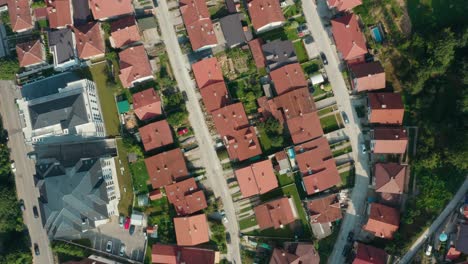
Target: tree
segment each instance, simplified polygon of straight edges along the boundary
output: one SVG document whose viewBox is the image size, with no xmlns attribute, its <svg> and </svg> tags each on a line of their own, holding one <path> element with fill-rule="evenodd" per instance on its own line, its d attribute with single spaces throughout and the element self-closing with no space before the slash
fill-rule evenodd
<svg viewBox="0 0 468 264">
<path fill-rule="evenodd" d="M 284 141 L 283 131 L 283 127 L 279 122 L 279 121 L 272 117 L 270 117 L 264 122 L 259 124 L 259 127 L 264 130 L 266 134 L 270 140 L 273 147 L 280 147 L 283 145 Z"/>
<path fill-rule="evenodd" d="M 59 253 L 71 256 L 83 258 L 88 256 L 92 253 L 90 251 L 82 247 L 67 243 L 60 241 L 53 241 L 52 244 L 52 248 L 53 252 L 58 253 Z"/>
<path fill-rule="evenodd" d="M 20 70 L 19 64 L 16 58 L 10 57 L 6 57 L 4 58 L 0 58 L 0 79 L 7 80 L 11 80 L 15 78 L 15 74 Z"/>
<path fill-rule="evenodd" d="M 1 186 L 0 189 L 0 232 L 21 231 L 24 229 L 24 225 L 23 225 L 21 213 L 14 189 L 5 186 Z"/>
</svg>

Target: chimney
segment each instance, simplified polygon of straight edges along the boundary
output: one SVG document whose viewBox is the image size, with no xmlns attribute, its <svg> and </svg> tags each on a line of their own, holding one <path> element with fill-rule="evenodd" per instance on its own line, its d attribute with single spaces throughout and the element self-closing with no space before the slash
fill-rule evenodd
<svg viewBox="0 0 468 264">
<path fill-rule="evenodd" d="M 385 108 L 387 107 L 386 104 L 382 104 L 381 107 L 382 108 L 386 109 Z"/>
<path fill-rule="evenodd" d="M 348 24 L 346 24 L 346 28 L 349 28 L 351 26 Z"/>
</svg>

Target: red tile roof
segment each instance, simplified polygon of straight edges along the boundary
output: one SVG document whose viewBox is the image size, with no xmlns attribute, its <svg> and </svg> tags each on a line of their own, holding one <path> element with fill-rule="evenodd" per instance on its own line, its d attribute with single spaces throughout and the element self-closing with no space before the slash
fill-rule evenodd
<svg viewBox="0 0 468 264">
<path fill-rule="evenodd" d="M 266 63 L 264 55 L 262 49 L 263 41 L 259 37 L 248 42 L 255 64 L 257 68 L 264 68 L 266 67 Z"/>
<path fill-rule="evenodd" d="M 178 3 L 180 4 L 180 9 L 183 19 L 191 44 L 194 51 L 207 47 L 216 45 L 218 42 L 216 36 L 214 32 L 212 23 L 208 9 L 205 0 L 182 0 Z"/>
<path fill-rule="evenodd" d="M 274 227 L 275 229 L 282 228 L 287 225 L 293 222 L 297 219 L 297 214 L 295 210 L 293 202 L 287 197 L 283 197 L 278 199 L 264 203 L 255 207 L 254 210 L 258 224 L 261 229 L 265 229 Z"/>
<path fill-rule="evenodd" d="M 207 203 L 204 194 L 202 190 L 199 190 L 194 178 L 188 178 L 188 179 L 169 185 L 165 186 L 166 193 L 169 203 L 173 204 L 178 215 L 181 216 L 189 215 L 199 211 L 207 207 Z"/>
<path fill-rule="evenodd" d="M 265 160 L 250 165 L 250 166 L 239 169 L 235 171 L 235 174 L 241 190 L 242 196 L 245 198 L 258 194 L 263 194 L 268 192 L 278 187 L 278 183 L 274 172 L 272 164 L 270 160 Z"/>
<path fill-rule="evenodd" d="M 104 56 L 105 54 L 105 45 L 100 23 L 90 22 L 90 23 L 83 25 L 75 27 L 74 29 L 76 41 L 76 45 L 79 58 L 84 59 L 88 59 L 93 57 Z"/>
<path fill-rule="evenodd" d="M 158 116 L 162 114 L 161 100 L 157 92 L 152 88 L 150 88 L 134 94 L 133 95 L 133 107 L 136 114 L 140 120 L 146 120 Z"/>
<path fill-rule="evenodd" d="M 29 0 L 8 0 L 8 9 L 12 30 L 15 32 L 19 32 L 31 29 L 35 26 L 34 25 L 33 20 L 29 3 Z"/>
<path fill-rule="evenodd" d="M 162 193 L 160 189 L 158 189 L 151 191 L 149 194 L 150 201 L 151 200 L 157 200 L 163 198 L 164 195 Z"/>
<path fill-rule="evenodd" d="M 373 136 L 371 142 L 371 148 L 374 153 L 389 154 L 393 153 L 394 154 L 401 154 L 405 153 L 407 147 L 408 141 L 407 133 L 406 129 L 402 128 L 382 127 L 378 127 L 373 129 Z"/>
<path fill-rule="evenodd" d="M 241 102 L 224 107 L 212 112 L 214 123 L 218 133 L 222 137 L 228 151 L 231 160 L 237 160 L 242 161 L 258 155 L 262 153 L 254 127 L 250 126 L 242 104 Z"/>
<path fill-rule="evenodd" d="M 157 148 L 174 143 L 171 128 L 166 120 L 161 120 L 147 125 L 139 128 L 139 132 L 144 146 L 145 151 L 150 151 Z"/>
<path fill-rule="evenodd" d="M 340 204 L 336 194 L 332 194 L 327 196 L 317 199 L 312 200 L 307 203 L 307 207 L 310 215 L 311 224 L 320 223 L 330 223 L 342 218 L 342 214 Z"/>
<path fill-rule="evenodd" d="M 390 239 L 393 238 L 393 234 L 397 231 L 399 227 L 400 215 L 398 210 L 394 208 L 380 204 L 376 203 L 370 203 L 370 211 L 369 218 L 367 222 L 363 227 L 363 229 L 369 232 L 374 233 L 376 237 L 386 238 Z"/>
<path fill-rule="evenodd" d="M 141 40 L 141 35 L 140 37 L 139 29 L 134 16 L 127 16 L 114 21 L 111 24 L 111 35 L 110 39 L 111 45 L 115 48 L 120 48 L 127 45 Z"/>
<path fill-rule="evenodd" d="M 277 69 L 270 72 L 270 76 L 272 81 L 273 81 L 276 93 L 280 95 L 292 90 L 299 88 L 307 87 L 307 81 L 305 77 L 302 69 L 299 63 L 292 63 L 294 64 L 289 64 Z"/>
<path fill-rule="evenodd" d="M 146 168 L 149 175 L 149 179 L 152 185 L 153 189 L 155 189 L 171 184 L 176 181 L 184 178 L 189 175 L 186 165 L 185 160 L 181 150 L 177 148 L 175 149 L 158 154 L 145 159 Z"/>
<path fill-rule="evenodd" d="M 368 93 L 368 99 L 370 111 L 369 123 L 392 124 L 402 124 L 404 113 L 404 106 L 402 101 L 401 94 L 397 93 Z"/>
<path fill-rule="evenodd" d="M 123 0 L 113 1 L 111 5 L 107 0 L 89 0 L 89 6 L 92 12 L 93 16 L 95 20 L 104 20 L 108 18 L 129 14 L 134 12 L 133 6 L 132 4 L 132 0 Z"/>
<path fill-rule="evenodd" d="M 447 259 L 454 260 L 458 259 L 461 255 L 461 251 L 459 251 L 453 246 L 451 246 L 448 251 L 446 257 Z"/>
<path fill-rule="evenodd" d="M 22 43 L 18 43 L 16 46 L 16 50 L 20 67 L 24 67 L 33 65 L 45 62 L 45 54 L 43 45 L 40 40 L 35 40 L 31 41 Z"/>
<path fill-rule="evenodd" d="M 386 264 L 388 255 L 387 254 L 384 250 L 368 245 L 363 244 L 361 243 L 357 243 L 356 257 L 355 258 L 353 262 L 353 264 Z"/>
<path fill-rule="evenodd" d="M 208 85 L 201 89 L 200 92 L 206 109 L 209 113 L 225 106 L 230 102 L 227 89 L 224 81 Z"/>
<path fill-rule="evenodd" d="M 332 187 L 340 184 L 341 180 L 327 140 L 326 138 L 322 137 L 317 139 L 304 143 L 295 147 L 296 157 L 296 162 L 303 177 L 303 181 L 308 194 L 312 194 L 323 191 Z"/>
<path fill-rule="evenodd" d="M 177 244 L 183 246 L 189 246 L 198 245 L 209 241 L 209 237 L 208 224 L 207 219 L 205 214 L 196 215 L 187 217 L 178 217 L 174 218 L 174 223 L 177 241 Z"/>
<path fill-rule="evenodd" d="M 48 12 L 47 7 L 44 7 L 40 8 L 35 8 L 33 11 L 34 16 L 36 19 L 37 20 L 43 20 L 47 19 Z M 1 7 L 1 3 L 0 5 Z"/>
<path fill-rule="evenodd" d="M 357 16 L 353 14 L 351 14 L 336 18 L 331 20 L 332 28 L 333 35 L 335 40 L 338 51 L 342 54 L 344 60 L 349 61 L 361 57 L 367 53 L 366 41 L 363 34 L 360 29 L 357 18 Z"/>
<path fill-rule="evenodd" d="M 320 264 L 320 257 L 312 243 L 285 243 L 284 246 L 286 248 L 274 248 L 269 264 Z"/>
<path fill-rule="evenodd" d="M 285 18 L 282 11 L 278 0 L 252 0 L 248 2 L 248 9 L 253 26 L 256 31 L 262 30 L 266 26 L 270 24 L 275 23 L 284 22 Z"/>
<path fill-rule="evenodd" d="M 218 82 L 224 82 L 224 80 L 222 72 L 221 67 L 218 62 L 216 57 L 211 57 L 213 58 L 204 59 L 196 63 L 192 64 L 192 68 L 198 88 L 201 89 L 211 84 Z"/>
<path fill-rule="evenodd" d="M 320 120 L 316 112 L 311 112 L 287 120 L 287 124 L 289 132 L 292 138 L 294 144 L 298 144 L 312 139 L 320 137 L 324 134 L 321 125 Z"/>
<path fill-rule="evenodd" d="M 133 87 L 135 81 L 141 80 L 143 78 L 149 78 L 153 77 L 152 69 L 147 56 L 144 46 L 140 44 L 140 46 L 131 47 L 124 50 L 119 53 L 120 62 L 119 60 L 120 70 L 119 77 L 121 81 L 123 86 L 127 88 Z"/>
<path fill-rule="evenodd" d="M 47 14 L 49 22 L 49 26 L 52 28 L 62 28 L 68 25 L 73 25 L 72 10 L 72 5 L 70 0 L 47 0 Z"/>
<path fill-rule="evenodd" d="M 336 8 L 337 11 L 345 11 L 353 9 L 353 8 L 362 4 L 362 1 L 360 0 L 327 0 L 327 5 L 331 8 Z"/>
<path fill-rule="evenodd" d="M 385 72 L 380 62 L 374 61 L 376 62 L 363 63 L 350 65 L 350 69 L 352 74 L 353 81 L 352 82 L 353 88 L 359 92 L 364 91 L 378 90 L 386 87 L 386 77 Z"/>
<path fill-rule="evenodd" d="M 157 243 L 152 246 L 152 263 L 167 264 L 181 264 L 185 263 L 196 264 L 214 264 L 216 260 L 216 252 L 212 250 L 200 248 L 184 247 L 177 246 L 173 245 L 164 245 Z"/>
<path fill-rule="evenodd" d="M 376 163 L 374 172 L 375 178 L 375 188 L 376 192 L 390 193 L 397 194 L 402 194 L 404 190 L 405 182 L 406 170 L 406 166 L 401 165 L 397 163 Z"/>
</svg>

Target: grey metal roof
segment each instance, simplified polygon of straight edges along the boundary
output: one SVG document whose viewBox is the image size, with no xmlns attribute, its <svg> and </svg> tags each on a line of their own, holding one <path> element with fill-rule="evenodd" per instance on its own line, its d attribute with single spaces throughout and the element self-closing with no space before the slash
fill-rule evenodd
<svg viewBox="0 0 468 264">
<path fill-rule="evenodd" d="M 72 33 L 71 29 L 63 29 L 55 31 L 48 32 L 48 42 L 49 48 L 55 47 L 56 60 L 58 64 L 66 62 L 71 60 L 75 57 L 74 50 L 74 46 Z"/>
<path fill-rule="evenodd" d="M 40 97 L 44 97 L 53 94 L 58 93 L 59 88 L 65 88 L 68 83 L 76 81 L 81 79 L 80 76 L 75 73 L 69 72 L 58 74 L 45 79 L 40 80 L 35 82 L 24 85 L 21 89 L 22 96 L 28 100 L 32 100 Z"/>
<path fill-rule="evenodd" d="M 262 45 L 262 49 L 265 57 L 267 61 L 267 64 L 271 70 L 281 67 L 287 64 L 297 62 L 297 58 L 295 52 L 292 42 L 288 40 L 283 41 L 281 40 L 275 40 Z"/>
<path fill-rule="evenodd" d="M 78 94 L 75 93 L 67 96 L 29 105 L 30 118 L 33 129 L 38 129 L 57 124 L 61 124 L 62 129 L 69 128 L 71 129 L 82 124 L 88 123 L 88 119 L 82 92 Z"/>
<path fill-rule="evenodd" d="M 468 254 L 468 224 L 460 224 L 459 227 L 459 229 L 457 237 L 456 246 L 455 246 L 458 251 L 460 251 L 465 254 Z"/>
<path fill-rule="evenodd" d="M 240 16 L 239 14 L 231 14 L 220 19 L 220 22 L 224 37 L 225 37 L 226 43 L 228 47 L 232 47 L 246 42 L 246 41 L 242 26 Z"/>
</svg>

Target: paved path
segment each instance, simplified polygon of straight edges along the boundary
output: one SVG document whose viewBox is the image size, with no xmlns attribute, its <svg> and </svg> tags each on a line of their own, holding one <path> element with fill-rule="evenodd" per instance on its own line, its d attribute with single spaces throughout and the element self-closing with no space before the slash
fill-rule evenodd
<svg viewBox="0 0 468 264">
<path fill-rule="evenodd" d="M 197 97 L 195 85 L 189 74 L 190 69 L 187 65 L 187 58 L 182 54 L 173 25 L 171 24 L 170 13 L 169 13 L 166 0 L 161 0 L 157 9 L 156 16 L 159 22 L 162 37 L 164 41 L 174 74 L 180 89 L 186 92 L 188 99 L 186 103 L 189 114 L 189 120 L 194 130 L 196 138 L 199 144 L 202 155 L 201 157 L 206 169 L 207 178 L 216 196 L 221 197 L 226 215 L 229 222 L 226 226 L 231 238 L 231 243 L 227 244 L 228 250 L 228 259 L 236 263 L 240 264 L 240 244 L 238 232 L 239 229 L 237 221 L 233 202 L 225 179 L 223 176 L 223 170 L 221 166 L 215 150 L 213 141 L 205 121 L 204 115 Z"/>
<path fill-rule="evenodd" d="M 24 200 L 26 210 L 23 215 L 24 221 L 28 228 L 32 244 L 37 243 L 40 251 L 40 255 L 36 257 L 33 253 L 34 259 L 34 263 L 41 264 L 49 264 L 54 263 L 51 248 L 50 250 L 49 241 L 41 222 L 40 218 L 34 218 L 33 211 L 33 206 L 38 206 L 38 192 L 35 186 L 33 176 L 35 172 L 34 162 L 27 157 L 27 153 L 32 151 L 32 147 L 25 144 L 25 142 L 21 128 L 18 110 L 14 99 L 19 97 L 19 92 L 12 83 L 4 81 L 0 81 L 0 92 L 1 96 L 0 105 L 0 112 L 3 118 L 3 126 L 8 130 L 9 136 L 9 146 L 11 150 L 11 159 L 14 160 L 16 168 L 15 179 L 18 198 Z"/>
<path fill-rule="evenodd" d="M 405 264 L 410 262 L 423 245 L 425 243 L 426 239 L 430 237 L 439 227 L 453 211 L 457 209 L 456 207 L 464 196 L 468 190 L 468 176 L 462 185 L 457 192 L 453 198 L 447 205 L 440 215 L 436 219 L 429 228 L 425 230 L 423 234 L 416 240 L 405 255 L 401 258 L 399 263 Z"/>
<path fill-rule="evenodd" d="M 304 13 L 309 29 L 311 32 L 318 50 L 324 53 L 328 59 L 329 64 L 324 66 L 334 92 L 334 96 L 340 111 L 346 111 L 350 122 L 346 124 L 345 131 L 349 137 L 351 145 L 353 149 L 352 156 L 356 163 L 356 179 L 348 209 L 341 225 L 341 230 L 337 239 L 333 252 L 328 261 L 330 263 L 344 263 L 342 252 L 346 243 L 347 234 L 351 231 L 357 232 L 361 227 L 359 226 L 361 215 L 364 209 L 368 183 L 368 157 L 359 151 L 359 145 L 362 141 L 362 136 L 357 115 L 351 104 L 350 97 L 342 75 L 339 69 L 339 64 L 336 52 L 332 46 L 328 35 L 323 25 L 317 8 L 312 0 L 302 1 Z M 323 0 L 319 0 L 320 4 L 325 4 Z"/>
</svg>

